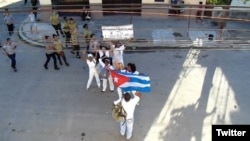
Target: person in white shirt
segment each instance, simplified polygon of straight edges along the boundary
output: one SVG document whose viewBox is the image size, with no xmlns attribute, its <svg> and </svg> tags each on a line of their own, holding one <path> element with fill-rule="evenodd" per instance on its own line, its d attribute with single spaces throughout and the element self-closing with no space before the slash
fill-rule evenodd
<svg viewBox="0 0 250 141">
<path fill-rule="evenodd" d="M 5 10 L 4 17 L 4 21 L 7 26 L 8 31 L 10 36 L 14 33 L 14 18 L 10 13 L 8 10 L 8 8 L 6 12 Z"/>
<path fill-rule="evenodd" d="M 140 100 L 142 94 L 135 91 L 131 91 L 132 94 L 128 93 L 126 93 L 124 94 L 124 98 L 122 99 L 121 104 L 123 108 L 126 113 L 126 118 L 122 121 L 120 123 L 120 133 L 123 137 L 126 133 L 126 138 L 127 140 L 131 138 L 132 136 L 134 120 L 134 113 L 136 105 Z M 133 98 L 130 96 L 133 95 Z"/>
<path fill-rule="evenodd" d="M 7 42 L 3 45 L 3 49 L 6 55 L 10 58 L 11 62 L 11 66 L 14 70 L 15 72 L 17 71 L 16 66 L 16 61 L 15 57 L 16 55 L 15 51 L 17 46 L 16 45 L 16 44 L 12 42 L 10 38 L 7 38 Z"/>
<path fill-rule="evenodd" d="M 114 90 L 114 85 L 113 80 L 111 75 L 108 75 L 108 78 L 102 78 L 103 82 L 103 84 L 102 91 L 100 92 L 105 92 L 107 87 L 107 81 L 109 82 L 110 90 L 112 93 Z M 110 60 L 109 59 L 104 57 L 105 58 L 100 58 L 99 60 L 100 66 L 101 64 L 102 69 L 106 69 L 107 71 L 112 70 L 114 70 L 114 67 L 110 64 Z"/>
<path fill-rule="evenodd" d="M 86 60 L 87 63 L 89 68 L 89 76 L 87 84 L 87 90 L 89 90 L 91 84 L 93 79 L 93 77 L 95 77 L 97 84 L 98 88 L 100 88 L 100 81 L 98 71 L 96 69 L 96 61 L 92 54 L 88 54 L 88 58 Z"/>
<path fill-rule="evenodd" d="M 116 67 L 116 63 L 120 62 L 120 64 L 121 62 L 123 66 L 124 65 L 123 54 L 123 53 L 125 49 L 125 45 L 123 45 L 119 42 L 118 41 L 115 45 L 111 45 L 111 49 L 113 57 L 112 56 L 113 60 L 113 63 Z"/>
<path fill-rule="evenodd" d="M 31 11 L 28 15 L 28 20 L 30 23 L 30 32 L 33 33 L 33 28 L 36 34 L 37 32 L 38 34 L 37 24 L 36 23 L 36 19 L 34 14 L 32 10 Z"/>
</svg>

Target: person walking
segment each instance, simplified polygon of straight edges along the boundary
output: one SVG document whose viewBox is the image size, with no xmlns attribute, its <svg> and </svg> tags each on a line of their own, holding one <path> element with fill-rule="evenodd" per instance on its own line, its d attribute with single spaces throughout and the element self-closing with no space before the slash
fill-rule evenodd
<svg viewBox="0 0 250 141">
<path fill-rule="evenodd" d="M 66 39 L 65 40 L 65 44 L 66 48 L 67 48 L 71 41 L 69 40 L 71 40 L 71 36 L 70 31 L 69 22 L 66 16 L 65 18 L 64 16 L 63 20 L 63 24 L 62 25 L 63 31 L 65 35 Z"/>
<path fill-rule="evenodd" d="M 78 37 L 78 32 L 77 27 L 75 27 L 72 32 L 71 35 L 71 43 L 73 47 L 73 50 L 71 52 L 72 54 L 76 54 L 76 58 L 77 58 L 81 59 L 80 58 L 79 52 L 80 48 Z"/>
<path fill-rule="evenodd" d="M 59 35 L 59 31 L 63 37 L 65 37 L 63 32 L 61 28 L 60 18 L 56 10 L 53 10 L 52 13 L 51 17 L 50 15 L 50 20 L 51 24 L 55 30 L 57 35 L 58 37 Z"/>
<path fill-rule="evenodd" d="M 46 54 L 46 58 L 47 58 L 45 63 L 44 66 L 45 69 L 48 69 L 48 62 L 49 64 L 51 57 L 53 60 L 54 64 L 54 68 L 55 70 L 59 70 L 58 65 L 57 67 L 57 62 L 56 57 L 55 48 L 52 44 L 52 42 L 51 37 L 47 36 L 45 36 L 45 41 L 46 39 L 45 46 L 46 44 L 45 48 Z"/>
<path fill-rule="evenodd" d="M 5 10 L 4 17 L 4 21 L 7 26 L 8 31 L 10 36 L 14 33 L 14 18 L 13 17 L 8 10 L 8 8 L 6 12 Z"/>
<path fill-rule="evenodd" d="M 37 24 L 36 23 L 35 16 L 33 12 L 33 11 L 32 9 L 28 15 L 28 20 L 30 23 L 30 32 L 33 33 L 33 32 L 38 33 Z"/>
<path fill-rule="evenodd" d="M 53 44 L 55 48 L 56 52 L 56 55 L 59 61 L 60 65 L 62 65 L 62 62 L 60 57 L 62 57 L 66 66 L 69 66 L 68 62 L 67 62 L 65 54 L 63 50 L 63 47 L 62 42 L 61 42 L 56 34 L 53 34 L 53 38 L 54 40 Z"/>
<path fill-rule="evenodd" d="M 3 49 L 6 55 L 10 58 L 11 62 L 11 66 L 15 72 L 17 72 L 16 65 L 16 58 L 15 60 L 16 55 L 16 51 L 15 51 L 17 46 L 16 45 L 14 42 L 12 42 L 10 38 L 7 38 L 7 42 L 3 45 Z"/>
<path fill-rule="evenodd" d="M 86 89 L 89 90 L 91 83 L 92 83 L 93 77 L 95 77 L 98 88 L 99 88 L 101 87 L 99 75 L 97 70 L 96 69 L 96 61 L 92 54 L 88 54 L 88 58 L 86 60 L 87 63 L 89 68 L 89 76 Z"/>
<path fill-rule="evenodd" d="M 104 57 L 103 57 L 99 59 L 99 62 L 102 67 L 101 74 L 101 78 L 103 82 L 102 85 L 103 83 L 102 91 L 101 91 L 102 93 L 106 91 L 107 87 L 107 83 L 109 82 L 110 90 L 112 93 L 114 90 L 114 85 L 113 80 L 111 75 L 109 75 L 109 70 L 114 70 L 114 67 L 110 64 L 110 60 L 108 58 Z"/>
<path fill-rule="evenodd" d="M 123 137 L 124 136 L 126 135 L 126 139 L 128 140 L 131 139 L 131 138 L 133 134 L 134 116 L 134 114 L 135 108 L 138 102 L 140 101 L 141 97 L 141 93 L 135 92 L 137 91 L 132 91 L 131 94 L 127 92 L 127 93 L 124 94 L 124 98 L 122 99 L 121 104 L 126 114 L 125 120 L 124 118 L 120 123 L 120 133 Z M 132 95 L 134 96 L 131 96 Z"/>
</svg>

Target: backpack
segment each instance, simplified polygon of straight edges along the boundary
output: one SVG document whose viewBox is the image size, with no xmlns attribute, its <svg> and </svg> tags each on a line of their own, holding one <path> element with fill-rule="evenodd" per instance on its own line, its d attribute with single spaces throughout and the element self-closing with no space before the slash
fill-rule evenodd
<svg viewBox="0 0 250 141">
<path fill-rule="evenodd" d="M 103 68 L 102 68 L 99 75 L 100 75 L 100 78 L 105 79 L 107 79 L 109 76 L 109 72 L 105 67 Z"/>
<path fill-rule="evenodd" d="M 126 119 L 126 114 L 127 116 L 126 112 L 122 106 L 121 102 L 120 102 L 116 105 L 113 104 L 112 112 L 112 116 L 115 121 L 120 122 L 124 120 L 125 123 Z"/>
</svg>

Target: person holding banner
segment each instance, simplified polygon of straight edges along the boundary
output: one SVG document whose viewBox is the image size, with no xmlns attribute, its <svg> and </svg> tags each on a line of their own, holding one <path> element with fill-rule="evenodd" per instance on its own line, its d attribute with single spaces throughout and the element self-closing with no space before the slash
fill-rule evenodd
<svg viewBox="0 0 250 141">
<path fill-rule="evenodd" d="M 119 42 L 121 41 L 118 41 L 114 44 L 116 45 L 111 45 L 111 51 L 113 56 L 112 59 L 113 57 L 113 62 L 114 66 L 117 66 L 118 61 L 119 62 L 123 64 L 121 65 L 124 65 L 123 56 L 123 52 L 125 49 L 125 45 L 123 45 Z"/>
</svg>

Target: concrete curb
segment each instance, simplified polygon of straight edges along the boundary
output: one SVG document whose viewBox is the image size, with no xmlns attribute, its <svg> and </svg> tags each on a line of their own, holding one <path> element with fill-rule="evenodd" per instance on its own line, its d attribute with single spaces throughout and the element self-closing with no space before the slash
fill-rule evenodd
<svg viewBox="0 0 250 141">
<path fill-rule="evenodd" d="M 23 21 L 19 27 L 18 35 L 20 39 L 29 44 L 39 47 L 44 47 L 45 45 L 41 43 L 33 41 L 34 40 L 31 40 L 25 36 L 24 32 L 23 31 L 23 26 L 26 21 Z"/>
</svg>

